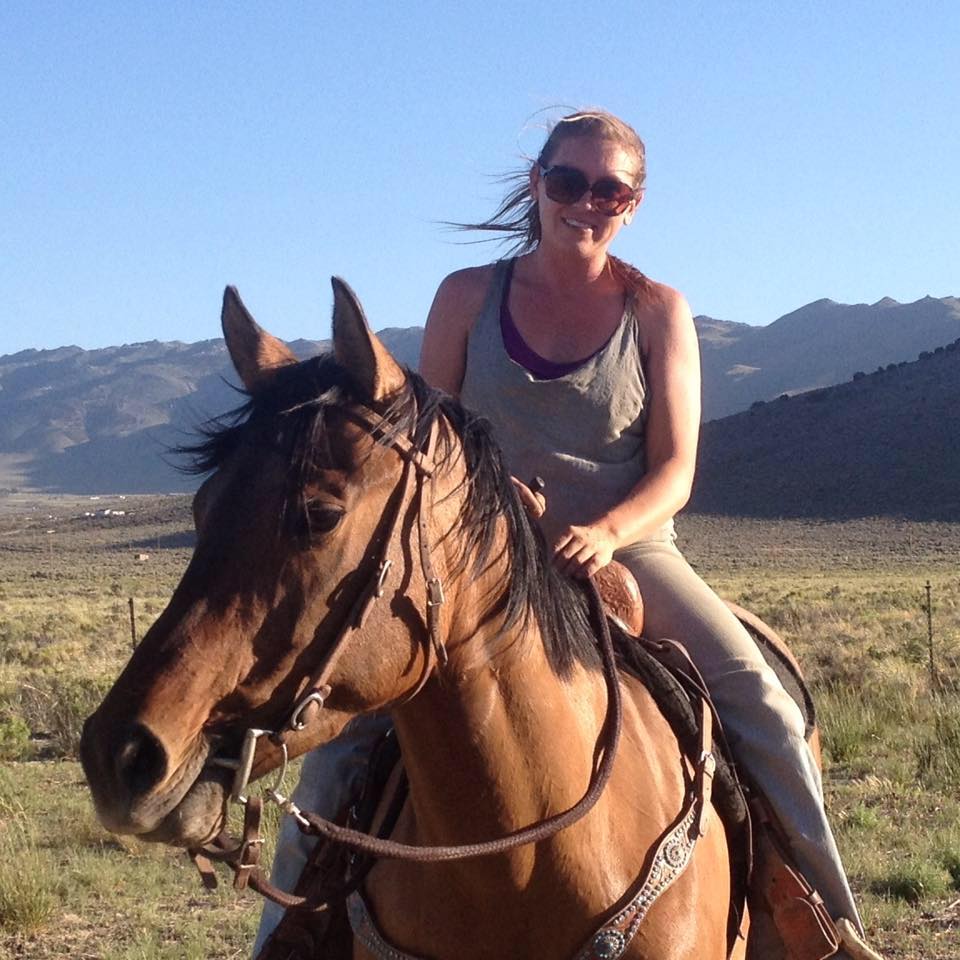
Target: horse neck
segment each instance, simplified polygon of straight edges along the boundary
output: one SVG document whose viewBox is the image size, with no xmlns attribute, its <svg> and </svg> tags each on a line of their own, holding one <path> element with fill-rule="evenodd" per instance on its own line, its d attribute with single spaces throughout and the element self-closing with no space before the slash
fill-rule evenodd
<svg viewBox="0 0 960 960">
<path fill-rule="evenodd" d="M 576 665 L 562 679 L 548 661 L 537 617 L 533 611 L 506 629 L 502 613 L 485 613 L 500 608 L 504 587 L 514 575 L 506 548 L 507 526 L 503 517 L 497 518 L 493 550 L 484 570 L 462 570 L 456 533 L 461 516 L 459 497 L 466 488 L 463 457 L 452 457 L 453 466 L 443 474 L 431 518 L 438 566 L 447 577 L 442 630 L 451 661 L 410 701 L 394 711 L 417 822 L 424 843 L 453 843 L 499 836 L 573 805 L 583 794 L 590 777 L 595 744 L 606 711 L 606 693 L 600 672 Z"/>
<path fill-rule="evenodd" d="M 431 681 L 415 699 L 394 713 L 409 780 L 417 832 L 424 843 L 461 843 L 501 836 L 573 805 L 583 794 L 590 778 L 592 757 L 607 702 L 601 674 L 578 665 L 562 680 L 548 662 L 534 621 L 517 636 L 508 639 L 506 652 L 483 665 L 459 674 L 453 671 Z M 479 635 L 472 642 L 484 643 Z"/>
</svg>

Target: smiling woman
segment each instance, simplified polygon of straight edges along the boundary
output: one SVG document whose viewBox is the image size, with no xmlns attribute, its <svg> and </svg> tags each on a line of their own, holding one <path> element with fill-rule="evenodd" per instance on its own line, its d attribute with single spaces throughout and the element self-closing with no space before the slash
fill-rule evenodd
<svg viewBox="0 0 960 960">
<path fill-rule="evenodd" d="M 677 548 L 673 517 L 689 499 L 694 473 L 700 414 L 699 350 L 691 313 L 682 295 L 611 255 L 610 247 L 620 231 L 634 220 L 642 201 L 646 164 L 644 145 L 631 126 L 603 110 L 583 110 L 560 119 L 533 162 L 516 175 L 516 185 L 489 220 L 463 227 L 494 232 L 514 242 L 512 259 L 450 275 L 439 287 L 426 327 L 420 368 L 425 377 L 489 418 L 512 473 L 524 480 L 538 474 L 546 480 L 548 507 L 543 523 L 557 567 L 577 577 L 591 576 L 616 557 L 633 572 L 645 599 L 647 635 L 681 639 L 703 674 L 745 775 L 767 796 L 787 834 L 795 860 L 824 899 L 833 917 L 859 928 L 859 919 L 824 810 L 819 773 L 805 742 L 798 710 L 735 617 L 689 566 Z"/>
</svg>

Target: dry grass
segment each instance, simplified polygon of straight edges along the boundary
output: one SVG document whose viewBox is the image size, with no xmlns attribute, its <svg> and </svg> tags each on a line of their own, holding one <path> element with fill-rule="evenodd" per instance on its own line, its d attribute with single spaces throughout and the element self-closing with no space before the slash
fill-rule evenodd
<svg viewBox="0 0 960 960">
<path fill-rule="evenodd" d="M 247 957 L 258 914 L 256 898 L 226 889 L 204 893 L 186 859 L 175 851 L 109 838 L 95 822 L 79 767 L 71 759 L 79 723 L 106 682 L 120 670 L 131 650 L 127 597 L 135 597 L 139 635 L 160 612 L 189 556 L 187 500 L 180 498 L 130 498 L 123 518 L 82 518 L 86 499 L 0 500 L 0 754 L 6 761 L 0 775 L 0 957 L 151 960 Z M 710 583 L 777 626 L 798 652 L 817 688 L 825 745 L 828 806 L 866 921 L 890 959 L 946 960 L 960 956 L 960 648 L 960 528 L 939 524 L 909 524 L 879 520 L 837 524 L 757 522 L 691 516 L 680 523 L 681 545 Z M 930 679 L 924 601 L 927 578 L 933 586 L 937 683 Z"/>
</svg>

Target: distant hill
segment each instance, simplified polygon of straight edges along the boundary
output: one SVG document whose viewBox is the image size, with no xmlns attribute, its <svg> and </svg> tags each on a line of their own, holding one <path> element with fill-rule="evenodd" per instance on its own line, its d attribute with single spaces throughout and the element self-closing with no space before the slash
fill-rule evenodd
<svg viewBox="0 0 960 960">
<path fill-rule="evenodd" d="M 201 422 L 236 407 L 242 399 L 232 385 L 238 383 L 222 338 L 191 344 L 158 341 L 87 351 L 74 346 L 50 350 L 27 350 L 0 358 L 0 489 L 25 488 L 55 492 L 106 493 L 174 492 L 195 488 L 196 478 L 178 473 L 166 451 L 189 438 Z M 417 365 L 422 328 L 382 330 L 380 336 L 401 363 Z M 330 349 L 329 341 L 296 340 L 289 345 L 298 357 L 306 357 Z"/>
<path fill-rule="evenodd" d="M 852 518 L 883 515 L 915 519 L 960 522 L 960 338 L 910 363 L 892 364 L 869 374 L 859 373 L 850 382 L 768 402 L 756 402 L 751 410 L 703 425 L 697 483 L 689 509 L 694 512 L 760 517 Z"/>
<path fill-rule="evenodd" d="M 919 353 L 945 344 L 960 336 L 960 298 L 927 298 L 905 305 L 886 297 L 874 304 L 845 305 L 824 298 L 783 316 L 768 326 L 756 327 L 700 317 L 696 320 L 700 337 L 703 372 L 704 420 L 712 420 L 743 410 L 757 399 L 771 399 L 783 393 L 797 393 L 846 381 L 857 371 L 871 371 L 880 365 L 916 359 Z"/>
<path fill-rule="evenodd" d="M 237 406 L 234 375 L 222 339 L 191 344 L 152 342 L 87 351 L 76 347 L 25 351 L 0 358 L 0 487 L 83 493 L 182 491 L 193 487 L 196 481 L 175 471 L 164 452 L 187 439 L 199 422 Z M 841 382 L 854 373 L 908 360 L 960 337 L 960 300 L 953 298 L 927 299 L 903 305 L 887 298 L 872 305 L 844 305 L 821 299 L 762 328 L 701 316 L 696 318 L 703 363 L 704 420 L 709 420 L 748 408 L 751 403 Z M 422 337 L 421 327 L 382 330 L 379 335 L 402 363 L 415 367 Z M 299 340 L 290 344 L 297 356 L 308 356 L 329 348 L 329 342 Z"/>
</svg>

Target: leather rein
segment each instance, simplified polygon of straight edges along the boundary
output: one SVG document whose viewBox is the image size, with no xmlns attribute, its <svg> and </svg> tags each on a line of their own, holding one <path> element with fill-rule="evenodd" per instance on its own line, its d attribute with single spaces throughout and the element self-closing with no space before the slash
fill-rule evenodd
<svg viewBox="0 0 960 960">
<path fill-rule="evenodd" d="M 440 629 L 440 609 L 444 601 L 443 587 L 432 562 L 428 533 L 427 512 L 433 507 L 435 466 L 433 458 L 436 429 L 432 429 L 422 451 L 411 438 L 390 433 L 386 423 L 372 411 L 345 410 L 345 414 L 377 441 L 393 448 L 405 462 L 392 514 L 382 537 L 375 533 L 366 551 L 373 563 L 370 576 L 351 607 L 322 666 L 303 688 L 283 727 L 278 732 L 253 728 L 246 730 L 239 760 L 216 758 L 210 763 L 236 770 L 230 799 L 244 807 L 243 837 L 238 840 L 223 832 L 209 843 L 189 851 L 208 887 L 217 886 L 211 860 L 225 863 L 235 872 L 234 887 L 241 890 L 248 886 L 284 908 L 326 909 L 330 903 L 288 893 L 272 885 L 259 865 L 262 838 L 258 832 L 263 802 L 273 803 L 293 818 L 304 833 L 324 838 L 373 857 L 422 862 L 452 861 L 503 853 L 525 845 L 540 842 L 582 819 L 598 801 L 611 775 L 622 726 L 622 706 L 614 649 L 601 599 L 591 580 L 588 591 L 594 618 L 599 625 L 600 645 L 608 702 L 606 716 L 598 738 L 599 762 L 594 765 L 586 792 L 574 806 L 534 824 L 489 841 L 454 845 L 424 846 L 405 844 L 350 829 L 302 809 L 280 791 L 287 765 L 286 735 L 306 727 L 308 710 L 322 709 L 332 690 L 332 674 L 347 644 L 360 632 L 368 610 L 382 595 L 393 562 L 387 557 L 409 495 L 416 507 L 420 563 L 426 589 L 424 664 L 419 679 L 402 703 L 419 693 L 437 667 L 448 660 Z M 260 740 L 266 740 L 281 753 L 281 771 L 274 785 L 257 798 L 245 795 Z M 703 723 L 707 729 L 691 802 L 685 809 L 692 815 L 694 806 L 700 807 L 694 834 L 702 833 L 702 819 L 709 795 L 712 762 L 709 711 Z M 363 871 L 327 898 L 338 899 L 355 889 L 362 880 Z"/>
</svg>

